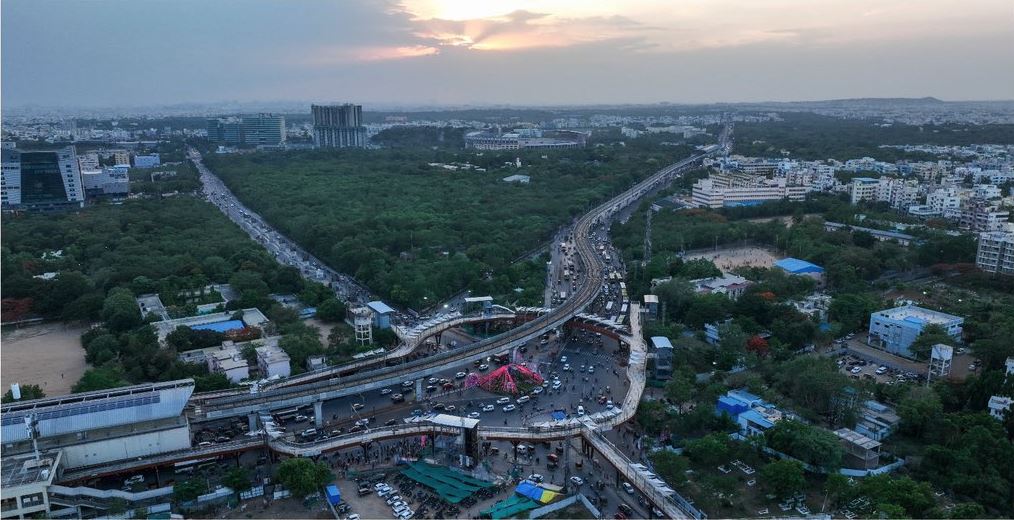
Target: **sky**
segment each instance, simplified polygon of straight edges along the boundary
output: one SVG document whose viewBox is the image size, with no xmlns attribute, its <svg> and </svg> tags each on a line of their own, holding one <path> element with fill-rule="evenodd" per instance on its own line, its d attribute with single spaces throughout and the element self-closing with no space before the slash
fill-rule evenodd
<svg viewBox="0 0 1014 520">
<path fill-rule="evenodd" d="M 513 0 L 5 0 L 0 3 L 0 101 L 5 106 L 140 106 L 229 101 L 342 101 L 412 105 L 510 104 L 523 105 L 785 101 L 872 97 L 936 97 L 947 100 L 1014 100 L 1014 2 L 1007 0 Z"/>
</svg>

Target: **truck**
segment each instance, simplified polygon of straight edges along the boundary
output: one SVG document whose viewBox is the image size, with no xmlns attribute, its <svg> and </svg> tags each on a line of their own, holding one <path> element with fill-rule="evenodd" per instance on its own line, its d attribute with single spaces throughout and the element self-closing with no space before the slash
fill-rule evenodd
<svg viewBox="0 0 1014 520">
<path fill-rule="evenodd" d="M 333 506 L 337 506 L 341 501 L 341 495 L 339 490 L 336 485 L 330 484 L 325 487 L 326 494 L 328 502 Z"/>
</svg>

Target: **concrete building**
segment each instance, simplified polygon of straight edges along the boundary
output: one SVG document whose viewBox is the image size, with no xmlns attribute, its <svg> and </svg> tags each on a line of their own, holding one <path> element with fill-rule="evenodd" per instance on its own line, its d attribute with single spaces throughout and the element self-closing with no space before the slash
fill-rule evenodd
<svg viewBox="0 0 1014 520">
<path fill-rule="evenodd" d="M 159 153 L 152 153 L 147 155 L 134 155 L 134 168 L 151 168 L 161 165 Z"/>
<path fill-rule="evenodd" d="M 877 401 L 870 400 L 865 402 L 859 411 L 859 417 L 854 429 L 858 433 L 877 441 L 882 441 L 896 431 L 901 419 L 893 408 Z"/>
<path fill-rule="evenodd" d="M 695 292 L 699 294 L 723 294 L 734 300 L 739 298 L 752 283 L 743 277 L 732 274 L 724 274 L 723 276 L 692 280 L 690 282 L 694 287 Z"/>
<path fill-rule="evenodd" d="M 277 336 L 274 341 L 270 341 L 266 344 L 255 349 L 257 357 L 257 361 L 262 377 L 266 378 L 289 377 L 291 373 L 290 359 L 287 353 L 278 346 Z"/>
<path fill-rule="evenodd" d="M 965 200 L 961 207 L 959 225 L 963 229 L 975 232 L 983 232 L 1002 231 L 1007 229 L 1010 215 L 1009 211 L 987 201 L 973 200 Z"/>
<path fill-rule="evenodd" d="M 1013 398 L 1006 396 L 995 395 L 990 397 L 987 404 L 990 415 L 997 420 L 1003 420 L 1010 411 L 1012 404 L 1014 404 L 1014 400 Z"/>
<path fill-rule="evenodd" d="M 696 182 L 692 188 L 692 203 L 698 207 L 714 208 L 757 205 L 767 201 L 787 199 L 797 201 L 804 200 L 811 187 L 807 185 L 790 185 L 785 178 L 768 179 L 764 177 L 738 173 L 718 173 Z"/>
<path fill-rule="evenodd" d="M 48 518 L 51 510 L 48 491 L 60 471 L 61 453 L 58 449 L 41 453 L 38 459 L 32 454 L 8 457 L 5 455 L 2 462 L 2 480 L 0 480 L 0 518 Z"/>
<path fill-rule="evenodd" d="M 57 150 L 24 152 L 14 149 L 2 149 L 2 170 L 0 170 L 0 207 L 7 210 L 48 211 L 83 207 L 85 195 L 75 148 L 71 146 Z"/>
<path fill-rule="evenodd" d="M 242 309 L 243 317 L 239 320 L 233 320 L 232 317 L 235 311 L 214 313 L 160 321 L 152 323 L 160 342 L 164 344 L 166 336 L 180 326 L 184 326 L 197 330 L 213 330 L 219 332 L 228 333 L 229 331 L 242 329 L 246 327 L 262 327 L 270 320 L 256 308 Z"/>
<path fill-rule="evenodd" d="M 844 466 L 853 469 L 872 469 L 878 467 L 879 463 L 881 443 L 857 432 L 847 428 L 841 428 L 834 432 L 839 439 L 845 452 Z"/>
<path fill-rule="evenodd" d="M 886 349 L 888 352 L 906 357 L 912 357 L 909 347 L 918 337 L 926 326 L 930 324 L 940 325 L 956 341 L 960 341 L 962 330 L 963 318 L 927 309 L 913 305 L 906 305 L 895 308 L 871 313 L 868 336 L 868 343 L 874 346 Z"/>
<path fill-rule="evenodd" d="M 992 232 L 980 233 L 976 258 L 976 266 L 983 271 L 1009 275 L 1014 275 L 1014 231 L 996 231 Z"/>
<path fill-rule="evenodd" d="M 242 122 L 243 142 L 247 145 L 266 147 L 277 147 L 283 145 L 286 139 L 285 124 L 285 117 L 281 115 L 262 113 L 255 116 L 243 117 Z"/>
<path fill-rule="evenodd" d="M 322 148 L 362 148 L 366 146 L 367 138 L 362 113 L 362 105 L 343 104 L 341 105 L 311 105 L 313 124 L 313 137 L 315 146 Z"/>
<path fill-rule="evenodd" d="M 81 171 L 82 184 L 85 194 L 89 197 L 108 196 L 123 196 L 129 194 L 129 167 L 124 165 L 111 166 L 98 171 Z"/>
<path fill-rule="evenodd" d="M 934 215 L 946 218 L 956 218 L 960 215 L 962 198 L 961 193 L 955 188 L 942 188 L 934 191 L 927 195 L 926 204 Z"/>
<path fill-rule="evenodd" d="M 505 182 L 510 183 L 529 184 L 531 179 L 529 175 L 520 175 L 516 174 L 501 179 Z"/>
<path fill-rule="evenodd" d="M 667 337 L 661 336 L 655 336 L 650 339 L 655 353 L 655 362 L 654 375 L 655 379 L 667 379 L 671 378 L 673 370 L 673 353 L 674 349 L 672 343 Z"/>
<path fill-rule="evenodd" d="M 852 179 L 850 193 L 851 201 L 852 205 L 862 201 L 870 201 L 875 200 L 879 186 L 879 179 L 864 177 L 857 177 Z"/>
</svg>

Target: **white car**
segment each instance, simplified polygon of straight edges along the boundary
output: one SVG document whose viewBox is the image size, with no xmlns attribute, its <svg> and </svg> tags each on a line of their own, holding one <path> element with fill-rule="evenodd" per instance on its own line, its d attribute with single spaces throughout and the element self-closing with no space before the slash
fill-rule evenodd
<svg viewBox="0 0 1014 520">
<path fill-rule="evenodd" d="M 561 387 L 561 383 L 559 380 L 555 380 L 552 385 L 552 389 L 558 389 Z"/>
<path fill-rule="evenodd" d="M 571 369 L 570 365 L 565 363 L 562 369 L 564 371 L 570 371 Z"/>
<path fill-rule="evenodd" d="M 857 366 L 858 367 L 854 367 L 849 371 L 853 374 L 858 374 L 862 372 L 862 368 Z"/>
<path fill-rule="evenodd" d="M 632 495 L 634 494 L 634 489 L 632 485 L 628 482 L 623 482 L 622 485 L 623 488 L 626 493 Z"/>
<path fill-rule="evenodd" d="M 566 363 L 568 359 L 567 356 L 563 356 L 560 358 L 560 362 L 565 363 Z"/>
<path fill-rule="evenodd" d="M 481 415 L 480 412 L 475 411 L 477 412 L 472 412 L 468 414 L 468 418 L 474 419 L 478 419 Z"/>
<path fill-rule="evenodd" d="M 439 381 L 439 379 L 435 377 L 432 377 L 428 379 L 428 383 L 432 385 L 438 383 Z"/>
<path fill-rule="evenodd" d="M 487 364 L 481 364 L 478 366 L 478 370 L 483 371 L 487 370 L 489 367 L 489 365 Z"/>
<path fill-rule="evenodd" d="M 491 412 L 495 410 L 495 406 L 491 404 L 487 404 L 482 407 L 482 411 L 485 412 Z"/>
<path fill-rule="evenodd" d="M 415 382 L 413 381 L 404 381 L 401 385 L 405 388 L 409 388 L 413 386 L 414 386 Z"/>
<path fill-rule="evenodd" d="M 526 403 L 530 400 L 530 396 L 525 395 L 517 399 L 516 403 L 520 405 Z"/>
<path fill-rule="evenodd" d="M 392 390 L 389 388 L 385 388 L 380 391 L 381 395 L 387 395 L 392 393 Z"/>
<path fill-rule="evenodd" d="M 531 393 L 534 394 L 538 394 L 542 393 L 544 389 L 543 388 L 542 386 L 538 386 L 534 388 Z"/>
<path fill-rule="evenodd" d="M 544 477 L 540 474 L 534 473 L 536 474 L 529 475 L 527 479 L 534 482 L 538 483 L 542 483 L 544 479 Z"/>
<path fill-rule="evenodd" d="M 590 374 L 594 374 L 594 368 L 593 366 L 589 366 L 587 370 L 588 373 Z"/>
<path fill-rule="evenodd" d="M 583 485 L 584 482 L 583 479 L 578 476 L 572 476 L 569 481 L 578 486 Z"/>
<path fill-rule="evenodd" d="M 510 403 L 511 399 L 507 397 L 503 397 L 497 400 L 497 404 L 502 405 L 504 405 Z"/>
<path fill-rule="evenodd" d="M 455 374 L 455 378 L 459 379 L 464 378 L 467 376 L 467 373 L 463 371 L 460 371 Z"/>
<path fill-rule="evenodd" d="M 510 412 L 516 410 L 517 406 L 513 404 L 509 404 L 505 406 L 504 405 L 503 410 L 505 412 Z"/>
<path fill-rule="evenodd" d="M 888 368 L 885 366 L 881 366 L 874 372 L 878 375 L 881 375 L 887 372 Z"/>
</svg>

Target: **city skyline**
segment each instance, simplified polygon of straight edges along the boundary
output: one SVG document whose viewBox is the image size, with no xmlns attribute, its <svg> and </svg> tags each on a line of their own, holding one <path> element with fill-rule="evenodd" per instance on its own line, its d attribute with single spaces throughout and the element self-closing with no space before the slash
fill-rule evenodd
<svg viewBox="0 0 1014 520">
<path fill-rule="evenodd" d="M 819 8 L 798 0 L 763 4 L 734 2 L 595 2 L 552 1 L 464 2 L 449 0 L 356 3 L 200 2 L 29 2 L 16 0 L 3 2 L 3 98 L 7 106 L 132 106 L 223 101 L 353 100 L 364 103 L 400 103 L 424 105 L 500 104 L 519 105 L 792 101 L 871 97 L 936 97 L 947 100 L 1010 100 L 1014 67 L 1003 67 L 1014 44 L 1010 6 L 998 1 L 976 2 L 956 12 L 946 2 L 823 2 Z"/>
</svg>

